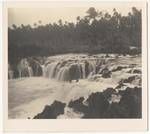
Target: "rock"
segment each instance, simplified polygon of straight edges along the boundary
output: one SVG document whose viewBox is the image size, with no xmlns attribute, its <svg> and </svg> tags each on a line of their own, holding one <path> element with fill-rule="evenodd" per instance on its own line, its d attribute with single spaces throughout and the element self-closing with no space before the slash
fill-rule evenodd
<svg viewBox="0 0 150 134">
<path fill-rule="evenodd" d="M 110 78 L 111 77 L 111 73 L 107 68 L 103 70 L 102 75 L 103 78 Z"/>
<path fill-rule="evenodd" d="M 69 71 L 70 81 L 74 80 L 78 81 L 80 78 L 81 74 L 80 70 L 80 66 L 77 64 L 72 64 L 69 69 Z"/>
<path fill-rule="evenodd" d="M 89 77 L 88 78 L 89 81 L 98 81 L 101 77 L 101 75 L 100 74 L 96 74 L 94 75 L 93 75 Z"/>
<path fill-rule="evenodd" d="M 115 67 L 111 70 L 112 72 L 119 71 L 128 67 L 125 66 L 117 66 Z"/>
<path fill-rule="evenodd" d="M 101 65 L 100 71 L 99 69 L 98 74 L 103 74 L 101 76 L 104 78 L 110 78 L 111 77 L 111 73 L 107 67 L 106 65 L 102 66 Z"/>
<path fill-rule="evenodd" d="M 109 103 L 103 94 L 104 93 L 98 92 L 97 93 L 93 93 L 89 96 L 87 100 L 88 108 L 86 112 L 83 117 L 84 118 L 103 118 L 103 115 L 104 113 L 107 109 L 109 105 Z"/>
<path fill-rule="evenodd" d="M 28 62 L 27 58 L 22 58 L 24 59 L 20 59 L 22 60 L 18 63 L 17 68 L 17 69 L 19 73 L 19 77 L 28 77 L 33 76 L 33 71 L 31 67 L 29 62 Z"/>
<path fill-rule="evenodd" d="M 117 119 L 118 118 L 128 118 L 128 110 L 123 106 L 121 106 L 117 103 L 114 103 L 110 104 L 107 110 L 104 114 L 103 117 L 105 118 L 109 118 L 109 119 L 113 118 Z"/>
<path fill-rule="evenodd" d="M 126 73 L 137 74 L 142 74 L 142 73 L 141 69 L 132 69 L 130 70 Z"/>
<path fill-rule="evenodd" d="M 34 119 L 56 119 L 58 115 L 63 114 L 64 113 L 64 109 L 66 105 L 67 104 L 58 101 L 54 101 L 52 105 L 46 105 L 43 111 L 35 116 Z"/>
<path fill-rule="evenodd" d="M 121 95 L 117 94 L 111 94 L 111 96 L 109 100 L 109 102 L 110 104 L 115 103 L 119 103 L 122 97 Z"/>
<path fill-rule="evenodd" d="M 35 76 L 42 76 L 43 74 L 41 64 L 38 60 L 33 58 L 29 58 L 28 61 L 29 62 L 31 67 L 32 67 L 34 77 Z"/>
<path fill-rule="evenodd" d="M 133 75 L 135 76 L 131 76 L 126 79 L 122 79 L 120 82 L 124 83 L 128 83 L 136 85 L 139 85 L 140 87 L 142 80 L 141 76 L 137 75 Z"/>
<path fill-rule="evenodd" d="M 74 101 L 71 101 L 68 106 L 74 109 L 74 111 L 80 112 L 84 113 L 83 114 L 82 118 L 141 118 L 142 108 L 141 92 L 141 88 L 136 88 L 138 87 L 132 88 L 127 87 L 126 90 L 117 92 L 113 88 L 109 88 L 103 91 L 104 92 L 99 92 L 93 93 L 88 97 L 86 101 L 87 105 L 84 105 L 83 100 L 84 102 L 84 98 L 82 97 Z"/>
<path fill-rule="evenodd" d="M 107 88 L 107 89 L 103 91 L 103 96 L 104 94 L 105 98 L 109 99 L 110 98 L 112 94 L 116 94 L 116 90 L 112 88 Z"/>
<path fill-rule="evenodd" d="M 126 113 L 127 115 L 128 113 L 128 118 L 141 118 L 142 114 L 142 92 L 141 88 L 136 87 L 134 88 L 130 88 L 128 87 L 125 91 L 121 91 L 118 93 L 120 93 L 122 97 L 119 103 L 120 106 L 125 108 L 127 110 Z"/>
<path fill-rule="evenodd" d="M 104 70 L 108 69 L 106 65 L 101 65 L 99 69 L 98 74 L 101 74 L 105 71 Z"/>
<path fill-rule="evenodd" d="M 79 99 L 72 101 L 70 101 L 68 105 L 69 107 L 74 109 L 74 111 L 83 112 L 84 114 L 87 110 L 87 105 L 86 107 L 83 103 L 84 99 L 84 97 L 80 97 Z"/>
</svg>

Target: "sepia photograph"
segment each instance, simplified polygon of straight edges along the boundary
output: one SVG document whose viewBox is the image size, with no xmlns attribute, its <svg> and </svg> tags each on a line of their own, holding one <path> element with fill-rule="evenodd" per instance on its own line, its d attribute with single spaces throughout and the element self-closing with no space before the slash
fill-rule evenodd
<svg viewBox="0 0 150 134">
<path fill-rule="evenodd" d="M 146 32 L 145 3 L 120 2 L 104 3 L 100 2 L 94 3 L 78 2 L 71 3 L 63 2 L 35 4 L 30 4 L 8 4 L 6 12 L 7 15 L 5 19 L 7 23 L 6 28 L 5 48 L 7 52 L 5 55 L 7 65 L 5 68 L 7 89 L 4 93 L 5 99 L 5 105 L 6 115 L 5 120 L 12 122 L 17 119 L 25 120 L 27 127 L 33 121 L 44 125 L 44 121 L 51 122 L 58 121 L 62 122 L 68 119 L 73 122 L 77 120 L 89 123 L 89 119 L 94 122 L 97 118 L 103 125 L 101 127 L 106 130 L 103 126 L 107 126 L 107 120 L 111 124 L 115 124 L 115 121 L 130 122 L 129 129 L 134 125 L 134 121 L 142 128 L 146 123 L 147 87 L 147 53 Z M 9 128 L 17 127 L 14 123 L 9 123 Z M 121 128 L 127 129 L 127 127 L 120 123 Z M 98 121 L 96 126 L 91 126 L 92 130 L 98 126 Z M 55 122 L 50 128 L 57 126 Z M 61 125 L 67 130 L 67 126 Z M 68 128 L 76 128 L 68 125 Z M 84 128 L 82 125 L 78 128 Z M 109 125 L 111 129 L 114 126 Z M 101 129 L 97 127 L 97 130 Z M 141 124 L 143 121 L 143 126 Z"/>
<path fill-rule="evenodd" d="M 44 119 L 75 118 L 141 118 L 142 109 L 141 88 L 142 75 L 141 66 L 141 16 L 142 12 L 140 8 L 136 7 L 127 7 L 126 10 L 122 10 L 122 7 L 114 7 L 109 8 L 89 7 L 46 8 L 42 9 L 28 8 L 10 8 L 8 11 L 8 62 L 8 106 L 9 118 Z"/>
</svg>

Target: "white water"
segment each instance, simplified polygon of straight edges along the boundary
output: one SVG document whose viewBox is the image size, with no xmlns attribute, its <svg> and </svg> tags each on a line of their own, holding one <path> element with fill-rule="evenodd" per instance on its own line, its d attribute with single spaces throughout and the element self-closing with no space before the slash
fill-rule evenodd
<svg viewBox="0 0 150 134">
<path fill-rule="evenodd" d="M 30 77 L 34 76 L 34 73 L 32 72 L 38 72 L 37 67 L 41 68 L 42 75 L 41 76 L 52 79 L 55 79 L 61 81 L 69 81 L 73 80 L 84 79 L 88 77 L 90 74 L 90 76 L 96 74 L 96 68 L 97 66 L 101 66 L 107 61 L 101 56 L 97 57 L 85 55 L 64 55 L 60 56 L 56 56 L 48 57 L 44 64 L 42 64 L 34 59 L 33 60 L 30 57 L 30 60 L 29 60 L 26 58 L 23 59 L 18 63 L 17 68 L 19 75 L 18 77 Z M 12 79 L 13 77 L 13 71 L 9 66 L 8 72 L 9 78 Z M 32 60 L 32 63 L 32 64 L 29 62 Z M 34 65 L 34 69 L 33 67 Z M 35 67 L 36 65 L 36 69 Z"/>
<path fill-rule="evenodd" d="M 104 63 L 104 59 L 102 58 L 97 59 L 92 57 L 74 56 L 75 57 L 69 56 L 67 57 L 54 57 L 50 58 L 49 56 L 49 60 L 53 62 L 51 62 L 45 66 L 44 74 L 47 74 L 43 76 L 46 76 L 48 78 L 53 78 L 57 80 L 64 81 L 75 80 L 83 78 L 84 79 L 88 77 L 89 75 L 94 74 L 92 75 L 96 74 L 96 66 L 101 65 Z"/>
<path fill-rule="evenodd" d="M 100 75 L 95 73 L 96 65 L 103 66 L 107 64 L 110 70 L 117 67 L 118 65 L 127 66 L 134 63 L 137 67 L 135 68 L 141 68 L 141 57 L 131 58 L 133 57 L 123 57 L 118 59 L 110 58 L 105 58 L 97 57 L 95 58 L 87 56 L 83 57 L 84 56 L 77 56 L 63 55 L 61 56 L 55 56 L 47 58 L 47 64 L 41 65 L 43 74 L 43 77 L 36 77 L 13 79 L 9 80 L 8 86 L 8 96 L 9 98 L 8 103 L 9 111 L 8 109 L 9 114 L 9 118 L 20 118 L 24 119 L 30 117 L 32 118 L 43 110 L 46 104 L 51 105 L 55 99 L 56 100 L 67 103 L 80 97 L 87 98 L 90 93 L 96 92 L 100 92 L 110 87 L 115 88 L 120 80 L 125 79 L 129 77 L 137 74 L 127 73 L 131 68 L 126 68 L 120 71 L 112 72 L 111 78 L 103 78 L 98 76 Z M 65 82 L 70 78 L 69 73 L 69 69 L 74 65 L 78 65 L 76 66 L 80 71 L 80 78 L 79 82 L 71 82 L 73 83 Z M 60 118 L 78 118 L 82 115 L 74 113 L 69 109 L 65 108 L 66 110 L 64 115 L 60 115 L 59 119 Z M 85 60 L 88 61 L 89 65 L 88 72 L 89 70 L 89 75 L 86 77 Z M 119 90 L 124 90 L 127 86 L 137 86 L 135 81 L 135 85 L 128 85 L 131 83 Z M 31 69 L 28 73 L 32 75 Z M 137 75 L 141 77 L 141 73 Z M 29 63 L 27 67 L 30 67 Z M 95 80 L 95 77 L 99 77 L 97 78 Z"/>
</svg>

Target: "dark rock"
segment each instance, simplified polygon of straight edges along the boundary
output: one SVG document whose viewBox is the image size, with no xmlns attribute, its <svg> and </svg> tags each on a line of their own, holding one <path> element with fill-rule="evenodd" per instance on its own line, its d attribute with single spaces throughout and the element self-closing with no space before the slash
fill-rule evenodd
<svg viewBox="0 0 150 134">
<path fill-rule="evenodd" d="M 87 110 L 87 105 L 86 107 L 83 103 L 84 99 L 84 97 L 80 97 L 79 99 L 69 102 L 68 106 L 74 109 L 74 111 L 84 112 L 84 114 Z"/>
<path fill-rule="evenodd" d="M 32 68 L 33 72 L 33 76 L 42 76 L 43 74 L 41 65 L 40 61 L 37 60 L 39 59 L 34 58 L 30 57 L 32 58 L 28 58 L 28 61 L 30 65 Z"/>
<path fill-rule="evenodd" d="M 126 87 L 128 88 L 124 91 L 122 91 L 118 92 L 122 95 L 121 101 L 120 99 L 119 105 L 125 108 L 128 111 L 125 113 L 128 113 L 128 118 L 141 118 L 142 110 L 141 112 L 142 108 L 142 92 L 141 88 L 135 87 L 136 88 L 132 88 Z"/>
<path fill-rule="evenodd" d="M 111 71 L 108 71 L 110 70 L 106 67 L 108 66 L 102 66 L 98 72 L 98 74 L 102 74 L 102 77 L 105 78 L 110 78 L 111 76 Z"/>
<path fill-rule="evenodd" d="M 116 90 L 112 88 L 107 88 L 107 89 L 103 91 L 103 94 L 107 100 L 108 99 L 110 98 L 112 94 L 116 94 Z"/>
<path fill-rule="evenodd" d="M 116 68 L 112 69 L 112 72 L 119 71 L 125 68 L 128 68 L 125 66 L 117 66 Z"/>
<path fill-rule="evenodd" d="M 128 118 L 128 113 L 127 109 L 123 106 L 122 106 L 117 103 L 114 103 L 110 104 L 108 108 L 104 114 L 103 117 L 106 118 Z"/>
<path fill-rule="evenodd" d="M 116 89 L 120 89 L 126 85 L 122 83 L 124 82 L 122 81 L 118 82 L 120 83 L 114 88 Z"/>
<path fill-rule="evenodd" d="M 69 69 L 70 83 L 72 80 L 76 80 L 78 83 L 78 80 L 80 79 L 81 73 L 80 75 L 81 71 L 80 73 L 80 68 L 78 64 L 72 64 Z"/>
<path fill-rule="evenodd" d="M 84 65 L 85 63 L 85 77 L 87 77 L 88 76 L 90 72 L 89 71 L 89 62 L 87 61 L 85 61 Z"/>
<path fill-rule="evenodd" d="M 107 69 L 109 68 L 105 68 L 102 72 L 102 77 L 105 78 L 110 78 L 111 76 L 111 72 Z"/>
<path fill-rule="evenodd" d="M 57 101 L 53 101 L 55 102 L 51 105 L 46 105 L 43 111 L 35 116 L 34 119 L 56 119 L 58 115 L 63 114 L 64 114 L 64 108 L 66 105 L 67 104 Z"/>
<path fill-rule="evenodd" d="M 105 70 L 109 70 L 108 69 L 106 65 L 103 65 L 99 66 L 98 74 L 102 74 Z"/>
<path fill-rule="evenodd" d="M 139 85 L 141 85 L 141 76 L 135 75 L 133 76 L 131 76 L 126 79 L 123 79 L 119 82 L 122 83 L 129 83 Z"/>
<path fill-rule="evenodd" d="M 95 93 L 92 93 L 87 100 L 88 105 L 88 109 L 86 113 L 84 114 L 83 118 L 103 118 L 103 115 L 107 109 L 109 105 L 109 103 L 103 93 L 99 92 Z"/>
<path fill-rule="evenodd" d="M 137 74 L 141 74 L 142 73 L 140 69 L 130 69 L 132 70 L 128 71 L 128 73 Z"/>
<path fill-rule="evenodd" d="M 136 88 L 131 88 L 127 87 L 126 90 L 122 91 L 119 91 L 117 94 L 116 92 L 113 88 L 109 88 L 102 92 L 92 93 L 88 98 L 86 101 L 87 105 L 83 104 L 84 98 L 82 97 L 77 100 L 73 101 L 70 102 L 68 106 L 74 109 L 74 111 L 78 111 L 83 113 L 85 115 L 81 118 L 141 118 L 142 111 L 141 88 L 134 87 Z M 119 101 L 112 101 L 112 103 L 109 103 L 109 101 L 114 95 L 117 97 L 119 97 Z M 112 99 L 114 99 L 113 97 Z"/>
</svg>

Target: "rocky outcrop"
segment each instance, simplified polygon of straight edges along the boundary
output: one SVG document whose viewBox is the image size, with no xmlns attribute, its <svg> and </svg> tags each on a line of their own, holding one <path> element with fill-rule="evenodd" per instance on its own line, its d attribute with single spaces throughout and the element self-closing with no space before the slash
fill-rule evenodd
<svg viewBox="0 0 150 134">
<path fill-rule="evenodd" d="M 142 74 L 142 73 L 141 69 L 134 68 L 130 70 L 126 73 L 137 74 Z"/>
<path fill-rule="evenodd" d="M 134 75 L 129 77 L 125 79 L 123 79 L 119 82 L 122 83 L 129 83 L 135 85 L 139 85 L 140 86 L 142 81 L 141 76 L 138 75 Z"/>
<path fill-rule="evenodd" d="M 114 69 L 113 67 L 111 71 L 113 72 L 117 71 L 121 71 L 123 69 L 127 68 L 127 66 L 114 66 Z"/>
<path fill-rule="evenodd" d="M 82 97 L 74 101 L 71 101 L 68 106 L 72 108 L 76 111 L 81 112 L 84 114 L 82 118 L 141 118 L 142 109 L 141 96 L 141 88 L 136 88 L 138 87 L 132 88 L 127 87 L 126 90 L 117 92 L 116 93 L 115 89 L 109 88 L 107 89 L 103 92 L 92 93 L 85 101 L 83 97 Z M 86 103 L 87 105 L 84 104 Z"/>
<path fill-rule="evenodd" d="M 64 109 L 66 105 L 67 104 L 58 101 L 54 101 L 52 105 L 46 105 L 43 111 L 35 116 L 34 119 L 56 119 L 58 115 L 63 114 L 64 113 Z"/>
<path fill-rule="evenodd" d="M 77 64 L 72 64 L 71 66 L 70 64 L 69 71 L 69 77 L 70 75 L 69 79 L 70 77 L 69 81 L 72 82 L 70 81 L 74 80 L 78 81 L 81 77 L 81 70 L 79 65 Z"/>
</svg>

